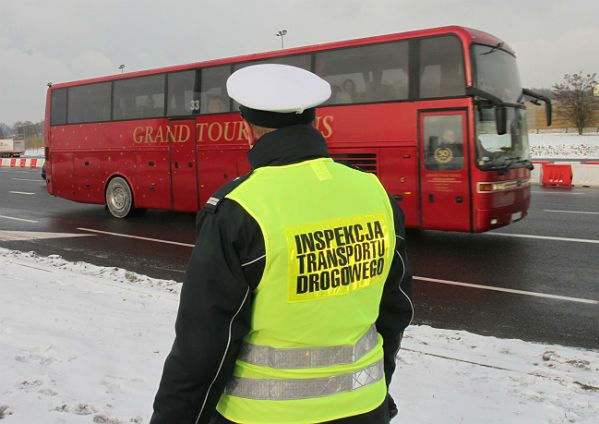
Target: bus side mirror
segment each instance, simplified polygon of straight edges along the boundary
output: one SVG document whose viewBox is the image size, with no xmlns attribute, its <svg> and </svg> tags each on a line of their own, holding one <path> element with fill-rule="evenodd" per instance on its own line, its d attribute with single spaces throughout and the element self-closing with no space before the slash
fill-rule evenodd
<svg viewBox="0 0 599 424">
<path fill-rule="evenodd" d="M 524 88 L 522 94 L 542 101 L 545 103 L 545 110 L 546 116 L 547 126 L 551 126 L 552 122 L 552 106 L 551 99 L 547 97 L 533 91 L 529 89 Z"/>
<path fill-rule="evenodd" d="M 551 126 L 552 124 L 552 105 L 551 101 L 546 101 L 545 104 L 545 108 L 546 116 L 547 126 Z"/>
<path fill-rule="evenodd" d="M 498 135 L 502 135 L 506 134 L 507 130 L 507 111 L 505 106 L 495 106 L 495 110 L 496 130 Z"/>
</svg>

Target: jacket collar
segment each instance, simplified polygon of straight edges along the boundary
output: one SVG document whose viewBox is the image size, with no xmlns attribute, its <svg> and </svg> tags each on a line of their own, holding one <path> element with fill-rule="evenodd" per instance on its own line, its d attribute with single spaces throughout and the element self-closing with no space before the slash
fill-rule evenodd
<svg viewBox="0 0 599 424">
<path fill-rule="evenodd" d="M 254 169 L 265 166 L 276 166 L 287 165 L 311 159 L 326 157 L 330 157 L 325 140 L 321 133 L 310 125 L 294 125 L 278 129 L 261 137 L 255 144 L 248 154 L 248 159 L 252 169 Z"/>
</svg>

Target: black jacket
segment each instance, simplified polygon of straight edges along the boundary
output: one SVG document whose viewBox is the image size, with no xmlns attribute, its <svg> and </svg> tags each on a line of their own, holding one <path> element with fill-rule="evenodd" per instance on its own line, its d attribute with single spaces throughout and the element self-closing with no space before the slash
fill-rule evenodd
<svg viewBox="0 0 599 424">
<path fill-rule="evenodd" d="M 151 424 L 175 424 L 227 422 L 215 412 L 215 407 L 234 368 L 234 364 L 243 338 L 250 330 L 252 293 L 261 279 L 265 262 L 264 240 L 257 222 L 237 203 L 223 197 L 246 178 L 251 178 L 251 173 L 225 185 L 212 197 L 198 214 L 196 243 L 189 261 L 181 293 L 176 325 L 176 338 L 165 363 L 161 382 L 155 400 Z M 409 325 L 413 315 L 411 296 L 411 275 L 405 251 L 403 213 L 395 202 L 390 200 L 393 206 L 397 243 L 397 251 L 384 289 L 376 326 L 384 341 L 385 375 L 388 386 L 395 368 L 395 359 L 404 329 Z M 329 157 L 325 141 L 318 131 L 307 125 L 297 125 L 283 128 L 263 136 L 249 153 L 248 158 L 253 169 L 263 166 L 285 165 L 321 157 Z M 340 423 L 382 423 L 393 401 L 389 396 L 387 401 L 374 411 L 354 418 L 334 421 Z"/>
</svg>

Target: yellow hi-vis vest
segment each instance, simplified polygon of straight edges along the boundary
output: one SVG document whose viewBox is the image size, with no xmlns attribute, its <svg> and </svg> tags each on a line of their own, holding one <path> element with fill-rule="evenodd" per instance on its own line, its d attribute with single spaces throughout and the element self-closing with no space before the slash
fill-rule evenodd
<svg viewBox="0 0 599 424">
<path fill-rule="evenodd" d="M 394 222 L 389 197 L 376 177 L 334 162 L 327 157 L 284 166 L 266 166 L 253 171 L 252 176 L 226 196 L 240 204 L 258 223 L 264 236 L 266 260 L 263 276 L 254 292 L 251 327 L 237 360 L 234 373 L 218 403 L 217 410 L 230 421 L 241 423 L 315 423 L 366 413 L 376 408 L 384 401 L 387 390 L 384 376 L 382 339 L 374 327 L 385 281 L 389 272 L 395 248 Z"/>
</svg>

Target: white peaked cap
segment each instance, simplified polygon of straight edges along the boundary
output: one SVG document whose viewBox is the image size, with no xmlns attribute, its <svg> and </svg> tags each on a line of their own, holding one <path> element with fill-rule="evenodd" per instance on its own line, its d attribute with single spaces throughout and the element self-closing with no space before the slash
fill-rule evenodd
<svg viewBox="0 0 599 424">
<path fill-rule="evenodd" d="M 235 71 L 227 80 L 227 91 L 229 96 L 245 107 L 262 111 L 281 113 L 302 113 L 307 109 L 317 106 L 328 100 L 331 94 L 331 88 L 329 83 L 313 73 L 298 67 L 280 64 L 259 64 L 246 67 Z"/>
</svg>

